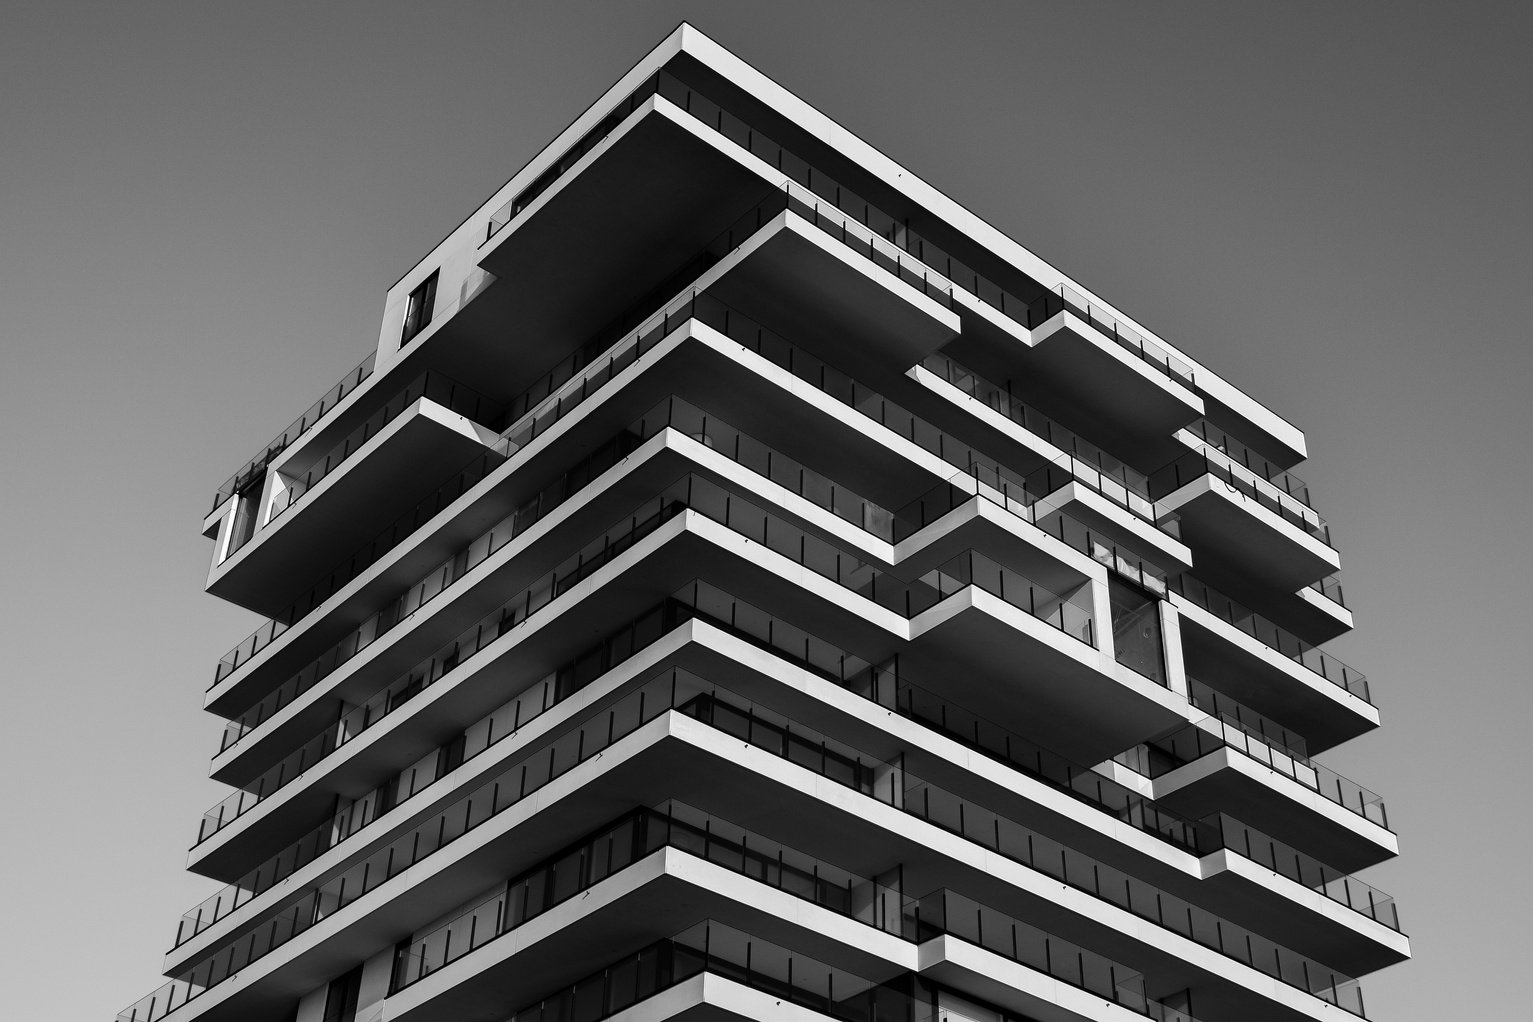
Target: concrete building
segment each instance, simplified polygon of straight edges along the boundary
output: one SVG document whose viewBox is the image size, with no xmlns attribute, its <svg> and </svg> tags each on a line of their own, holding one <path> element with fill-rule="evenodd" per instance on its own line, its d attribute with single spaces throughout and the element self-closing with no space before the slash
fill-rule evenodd
<svg viewBox="0 0 1533 1022">
<path fill-rule="evenodd" d="M 679 27 L 389 290 L 377 350 L 220 487 L 202 527 L 215 546 L 207 591 L 269 618 L 218 664 L 205 706 L 228 722 L 211 774 L 234 791 L 202 819 L 188 867 L 224 886 L 183 915 L 164 966 L 172 981 L 121 1013 L 120 1022 L 593 1021 L 736 1017 L 778 1020 L 1331 1020 L 1364 1014 L 1357 978 L 1409 956 L 1392 900 L 1353 874 L 1398 852 L 1381 799 L 1313 758 L 1380 723 L 1365 677 L 1316 647 L 1350 628 L 1328 529 L 1290 468 L 1307 456 L 1300 430 L 1111 307 L 686 24 Z"/>
</svg>

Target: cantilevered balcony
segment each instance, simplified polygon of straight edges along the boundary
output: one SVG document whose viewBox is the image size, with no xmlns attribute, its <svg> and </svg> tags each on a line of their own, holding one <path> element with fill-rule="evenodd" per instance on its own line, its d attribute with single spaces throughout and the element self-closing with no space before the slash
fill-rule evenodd
<svg viewBox="0 0 1533 1022">
<path fill-rule="evenodd" d="M 1341 581 L 1338 576 L 1332 575 L 1306 586 L 1285 600 L 1275 601 L 1270 605 L 1272 616 L 1279 619 L 1298 635 L 1313 643 L 1322 643 L 1353 629 L 1353 615 L 1346 605 Z"/>
<path fill-rule="evenodd" d="M 594 1022 L 632 1010 L 653 1021 L 702 1018 L 860 1022 L 926 1022 L 928 1000 L 914 998 L 910 992 L 826 963 L 711 919 L 619 958 L 602 968 L 571 982 L 565 972 L 590 963 L 588 959 L 557 964 L 554 970 L 518 968 L 501 978 L 489 996 L 463 1005 L 463 1011 L 513 1022 Z M 390 1006 L 397 1020 L 428 1018 L 437 1010 L 438 987 L 451 996 L 451 980 L 480 966 L 491 951 L 436 982 L 415 987 L 406 997 L 399 987 Z M 504 928 L 471 927 L 474 931 L 454 960 L 507 933 Z M 899 978 L 908 971 L 902 961 L 872 969 L 881 979 Z M 505 1015 L 507 1001 L 520 996 L 524 1002 L 513 1014 Z M 519 966 L 525 962 L 526 949 L 514 951 Z"/>
<path fill-rule="evenodd" d="M 1177 538 L 1174 526 L 1162 525 L 1163 511 L 1149 496 L 1148 478 L 941 352 L 937 352 L 909 371 L 909 378 L 962 413 L 943 417 L 944 426 L 966 442 L 999 452 L 1003 463 L 1019 468 L 1029 490 L 1044 499 L 1045 509 L 1059 510 L 1092 527 L 1097 534 L 1170 572 L 1181 571 L 1192 564 L 1190 550 Z"/>
<path fill-rule="evenodd" d="M 1204 405 L 1194 388 L 1192 369 L 1124 323 L 1108 309 L 1063 284 L 1033 304 L 1027 311 L 1032 347 L 1024 364 L 1027 370 L 1048 381 L 1052 401 L 1080 408 L 1076 414 L 1094 418 L 1116 430 L 1114 446 L 1142 463 L 1153 463 L 1166 448 L 1164 438 L 1202 416 Z"/>
<path fill-rule="evenodd" d="M 900 250 L 915 261 L 910 270 L 930 279 L 935 274 L 952 285 L 951 304 L 962 320 L 962 331 L 1001 345 L 1033 346 L 1025 360 L 1031 369 L 1049 375 L 1051 384 L 1066 391 L 1086 373 L 1096 382 L 1072 397 L 1084 400 L 1118 426 L 1131 432 L 1141 423 L 1152 423 L 1151 434 L 1160 438 L 1193 421 L 1202 414 L 1202 402 L 1193 391 L 1192 368 L 1097 303 L 1063 285 L 1039 299 L 1023 300 L 909 228 L 908 223 L 888 213 L 786 149 L 694 88 L 676 82 L 660 90 L 695 118 L 755 156 L 824 203 L 837 207 L 846 219 L 882 241 L 887 249 Z M 1103 391 L 1112 393 L 1114 399 L 1099 409 Z M 1069 330 L 1072 343 L 1064 340 L 1060 330 Z M 1070 321 L 1057 319 L 1068 309 Z M 1044 342 L 1058 338 L 1047 351 Z"/>
<path fill-rule="evenodd" d="M 230 535 L 223 560 L 210 573 L 207 591 L 233 602 L 272 614 L 289 603 L 299 586 L 307 585 L 315 563 L 358 534 L 373 533 L 439 485 L 443 466 L 457 466 L 494 449 L 502 408 L 478 392 L 438 373 L 426 373 L 409 383 L 360 424 L 339 437 L 320 427 L 296 453 L 275 462 L 253 532 Z"/>
<path fill-rule="evenodd" d="M 585 700 L 627 677 L 642 676 L 645 666 L 677 661 L 663 651 L 670 647 L 690 667 L 727 681 L 732 690 L 749 699 L 769 699 L 830 727 L 825 704 L 785 698 L 784 688 L 797 664 L 836 686 L 978 751 L 1000 763 L 1107 814 L 1102 839 L 1115 832 L 1120 820 L 1192 856 L 1205 857 L 1229 850 L 1261 870 L 1270 869 L 1350 910 L 1396 928 L 1391 900 L 1352 879 L 1227 821 L 1196 823 L 1158 809 L 1142 797 L 926 690 L 708 586 L 694 582 L 638 621 L 554 671 L 465 732 L 463 743 L 444 745 L 443 762 L 467 764 L 507 739 L 523 742 L 540 730 L 536 722 L 552 711 L 567 721 Z M 177 939 L 180 945 L 369 824 L 382 812 L 428 791 L 441 774 L 432 772 L 433 759 L 408 771 L 408 790 L 374 795 L 355 800 L 335 821 L 187 915 Z M 1271 930 L 1285 914 L 1294 926 L 1305 922 L 1291 894 L 1251 879 L 1226 865 L 1214 874 L 1232 902 Z M 918 729 L 898 737 L 907 761 L 970 790 L 978 778 L 956 767 L 965 759 L 950 743 Z M 1357 943 L 1357 931 L 1340 919 L 1329 921 L 1332 944 L 1323 959 L 1365 970 L 1395 959 L 1399 950 L 1387 940 L 1378 945 Z M 330 770 L 331 781 L 369 769 L 366 758 L 379 752 L 376 744 Z M 865 712 L 837 722 L 833 729 L 844 734 L 849 724 L 881 748 L 891 737 L 870 730 Z M 1026 802 L 1026 788 L 997 774 L 994 780 L 1024 812 L 1037 815 L 1038 805 Z M 1306 948 L 1327 928 L 1312 921 L 1287 932 L 1287 940 Z M 422 714 L 408 715 L 383 738 L 396 744 L 412 727 L 423 726 Z M 485 670 L 477 659 L 470 669 L 465 658 L 437 677 L 463 687 L 462 670 Z M 1179 889 L 1195 897 L 1201 874 L 1188 859 Z M 752 646 L 788 659 L 748 666 Z M 1110 862 L 1136 854 L 1109 839 L 1104 847 Z M 718 629 L 751 643 L 730 655 Z M 417 711 L 441 691 L 434 687 L 408 707 Z M 460 704 L 447 719 L 464 720 Z M 440 718 L 445 704 L 438 702 L 430 712 Z M 385 763 L 417 758 L 385 755 Z M 581 692 L 572 712 L 562 708 Z"/>
<path fill-rule="evenodd" d="M 711 240 L 771 189 L 771 182 L 739 159 L 732 146 L 663 97 L 652 94 L 638 100 L 602 140 L 516 212 L 480 249 L 479 263 L 497 279 L 423 334 L 401 355 L 402 361 L 504 381 L 517 390 L 530 378 L 525 352 L 532 348 L 556 358 L 568 352 L 571 339 L 590 338 L 620 322 L 628 309 L 672 292 L 693 275 Z M 518 343 L 507 344 L 506 324 L 513 324 Z"/>
<path fill-rule="evenodd" d="M 1312 751 L 1323 751 L 1378 726 L 1379 714 L 1373 705 L 1366 676 L 1193 578 L 1183 575 L 1169 580 L 1181 624 L 1181 638 L 1188 673 L 1200 677 L 1239 702 L 1305 736 Z"/>
<path fill-rule="evenodd" d="M 320 420 L 328 415 L 348 396 L 373 374 L 377 351 L 373 351 L 285 429 L 265 445 L 261 452 L 247 462 L 216 490 L 212 503 L 213 511 L 231 497 L 244 491 L 261 478 L 265 468 L 295 442 L 310 431 Z"/>
<path fill-rule="evenodd" d="M 1201 570 L 1250 579 L 1256 585 L 1291 593 L 1336 571 L 1340 564 L 1325 523 L 1314 511 L 1213 448 L 1202 446 L 1175 459 L 1150 475 L 1150 488 L 1163 514 L 1175 514 L 1180 521 L 1183 537 L 1192 547 Z"/>
<path fill-rule="evenodd" d="M 1340 870 L 1354 871 L 1385 860 L 1398 852 L 1398 842 L 1390 827 L 1384 801 L 1380 796 L 1308 757 L 1302 740 L 1192 678 L 1188 680 L 1195 704 L 1210 715 L 1150 742 L 1144 758 L 1134 766 L 1156 780 L 1155 793 L 1167 806 L 1197 817 L 1216 811 L 1236 811 L 1261 822 L 1268 831 Z"/>
<path fill-rule="evenodd" d="M 1034 349 L 1027 357 L 1031 369 L 1049 376 L 1055 390 L 1071 390 L 1072 399 L 1086 401 L 1126 436 L 1137 434 L 1161 438 L 1199 418 L 1203 404 L 1194 392 L 1191 368 L 1098 303 L 1065 286 L 1028 302 L 1000 287 L 688 85 L 664 72 L 649 80 L 489 222 L 490 242 L 482 263 L 500 276 L 514 276 L 525 268 L 499 264 L 500 238 L 526 228 L 520 225 L 561 190 L 582 196 L 581 216 L 596 228 L 572 231 L 539 245 L 530 230 L 522 250 L 541 255 L 546 248 L 582 248 L 581 238 L 598 235 L 615 218 L 631 220 L 639 214 L 631 207 L 647 172 L 639 125 L 654 121 L 648 133 L 667 137 L 670 148 L 692 152 L 713 170 L 713 159 L 695 142 L 704 138 L 742 162 L 720 179 L 735 188 L 741 164 L 755 169 L 763 180 L 783 182 L 790 201 L 817 211 L 810 221 L 823 229 L 825 220 L 899 273 L 921 279 L 924 287 L 945 286 L 965 332 L 1006 338 Z M 691 170 L 677 169 L 663 198 L 646 198 L 646 215 L 660 217 L 675 210 Z M 708 220 L 691 212 L 722 193 L 717 179 L 687 201 L 686 224 Z M 831 285 L 808 266 L 798 266 L 798 283 L 812 293 Z M 675 260 L 656 260 L 661 265 L 680 265 L 685 233 L 671 229 L 659 241 L 677 249 Z M 683 142 L 662 121 L 683 117 L 697 137 Z M 640 244 L 652 232 L 636 226 L 629 231 L 634 248 L 653 253 L 656 244 Z M 487 315 L 490 304 L 481 296 L 475 316 Z M 750 291 L 725 296 L 744 304 Z M 1114 396 L 1103 408 L 1096 408 L 1104 391 Z M 1072 390 L 1085 373 L 1092 385 Z M 524 272 L 553 273 L 541 264 Z"/>
<path fill-rule="evenodd" d="M 1051 664 L 1073 677 L 1094 665 L 1092 613 L 1030 584 L 1028 580 L 980 555 L 965 553 L 908 585 L 782 518 L 765 512 L 722 486 L 688 475 L 620 520 L 617 525 L 543 576 L 527 578 L 539 564 L 492 553 L 471 573 L 476 590 L 487 595 L 528 586 L 470 631 L 476 649 L 544 607 L 634 544 L 637 538 L 688 509 L 762 546 L 749 565 L 759 593 L 803 594 L 792 578 L 802 567 L 851 596 L 849 610 L 826 609 L 866 641 L 888 650 L 913 628 L 938 645 L 954 642 L 955 621 L 978 628 L 977 620 L 997 617 L 1023 633 L 1008 641 L 1034 647 L 1044 656 L 1034 680 L 1039 685 L 1058 685 Z M 415 664 L 446 642 L 455 661 L 463 655 L 456 636 L 464 626 L 464 595 L 453 601 L 454 614 L 435 614 L 438 603 L 429 603 L 408 630 L 374 646 L 347 639 L 336 658 L 327 654 L 316 670 L 301 672 L 296 684 L 313 674 L 326 680 L 323 688 L 294 695 L 281 711 L 284 723 L 301 735 L 333 720 L 333 700 L 369 698 L 383 679 L 410 674 Z M 248 856 L 265 846 L 248 824 L 240 829 L 240 842 L 206 840 L 248 809 L 244 795 L 237 804 L 206 821 L 192 867 L 221 875 L 231 869 L 230 855 Z M 709 544 L 695 551 L 703 559 L 689 561 L 682 546 L 669 551 L 663 566 L 650 561 L 646 587 L 659 596 L 708 565 L 736 564 L 729 577 L 742 578 L 737 558 Z M 588 608 L 589 621 L 616 614 L 619 621 L 639 610 L 642 589 L 600 590 L 601 600 Z M 983 659 L 980 649 L 960 642 L 962 656 Z M 940 605 L 945 610 L 933 618 L 906 622 Z M 563 628 L 571 638 L 581 633 L 578 620 Z M 551 663 L 559 663 L 579 646 L 563 650 Z M 955 617 L 953 598 L 967 601 Z"/>
<path fill-rule="evenodd" d="M 663 394 L 673 387 L 692 388 L 694 401 L 719 406 L 720 373 L 733 381 L 725 407 L 733 420 L 749 428 L 765 430 L 802 457 L 815 456 L 841 480 L 903 503 L 921 492 L 920 475 L 898 470 L 911 454 L 944 474 L 983 463 L 966 444 L 958 443 L 710 295 L 688 291 L 573 377 L 563 363 L 513 402 L 508 414 L 518 416 L 491 453 L 475 460 L 325 576 L 312 589 L 224 657 L 216 672 L 209 708 L 224 708 L 257 662 L 269 663 L 280 654 L 293 670 L 335 636 L 309 626 L 294 634 L 293 628 L 358 588 L 354 581 L 367 574 L 374 589 L 380 586 L 378 562 L 416 529 L 460 498 L 482 503 L 486 487 L 500 488 L 502 484 L 484 481 L 508 455 L 512 458 L 495 476 L 517 471 L 522 489 L 540 474 L 525 463 L 530 455 L 548 461 L 546 446 L 530 446 L 593 398 L 606 398 L 611 381 L 621 376 L 625 408 Z M 724 334 L 703 332 L 720 343 L 659 376 L 646 368 L 686 340 L 672 334 L 690 318 Z M 796 421 L 783 417 L 781 402 L 806 382 L 831 400 L 820 413 Z M 616 416 L 592 414 L 569 440 L 597 444 L 607 438 L 596 433 Z M 456 551 L 435 541 L 408 553 L 416 576 L 432 567 L 421 552 L 438 550 L 441 559 Z M 412 577 L 408 568 L 396 564 L 388 573 L 397 580 Z M 766 361 L 741 361 L 740 349 L 732 340 Z M 839 407 L 854 409 L 859 415 L 848 424 Z M 647 388 L 634 387 L 635 376 L 644 371 Z M 830 438 L 844 436 L 853 446 L 828 444 Z M 487 525 L 498 513 L 477 513 Z M 883 428 L 869 436 L 871 422 Z"/>
<path fill-rule="evenodd" d="M 1270 996 L 1241 971 L 1252 969 L 1334 1000 L 1349 982 L 1311 960 L 1209 914 L 1145 884 L 1146 902 L 1133 892 L 1140 882 L 888 765 L 873 762 L 775 714 L 734 706 L 706 684 L 671 672 L 642 689 L 656 718 L 645 724 L 644 699 L 592 719 L 548 750 L 458 796 L 440 819 L 434 814 L 362 860 L 330 860 L 329 874 L 307 867 L 303 875 L 334 877 L 317 888 L 296 876 L 278 906 L 280 926 L 264 926 L 210 960 L 223 970 L 241 967 L 309 931 L 353 902 L 360 904 L 343 925 L 382 925 L 381 910 L 400 924 L 399 914 L 463 900 L 442 885 L 478 875 L 464 857 L 505 856 L 503 815 L 512 822 L 524 816 L 529 794 L 557 783 L 562 796 L 538 796 L 535 811 L 542 822 L 536 831 L 517 826 L 517 855 L 536 859 L 540 849 L 559 847 L 560 837 L 621 791 L 670 791 L 708 813 L 739 806 L 741 790 L 757 790 L 749 825 L 759 830 L 804 834 L 806 854 L 821 855 L 819 848 L 861 849 L 888 864 L 903 863 L 906 883 L 949 882 L 958 861 L 974 862 L 958 871 L 1022 911 L 1024 903 L 1085 934 L 1082 912 L 1119 933 L 1112 943 L 1148 956 L 1163 943 L 1172 960 L 1203 957 L 1178 953 L 1181 939 L 1204 945 L 1215 954 L 1202 968 L 1204 979 L 1256 1009 L 1245 1017 L 1272 1017 Z M 849 817 L 840 799 L 819 790 L 815 776 L 860 793 L 868 808 Z M 367 895 L 406 869 L 415 880 L 410 892 L 382 902 Z M 1053 894 L 1036 903 L 1034 870 L 1081 893 L 1059 902 Z M 959 848 L 975 842 L 1001 855 L 994 867 L 982 866 Z M 1154 945 L 1127 920 L 1134 915 L 1147 919 L 1162 935 Z M 685 760 L 716 746 L 709 769 L 691 768 Z M 720 732 L 746 742 L 749 752 L 707 736 Z M 673 750 L 657 760 L 642 749 Z M 860 820 L 865 837 L 845 829 Z M 763 789 L 764 771 L 778 778 Z M 433 862 L 424 873 L 411 866 Z"/>
</svg>

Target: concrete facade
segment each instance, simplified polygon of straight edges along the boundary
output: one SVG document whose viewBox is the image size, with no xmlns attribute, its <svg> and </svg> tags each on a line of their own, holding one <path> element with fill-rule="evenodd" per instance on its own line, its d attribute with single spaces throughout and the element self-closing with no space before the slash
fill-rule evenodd
<svg viewBox="0 0 1533 1022">
<path fill-rule="evenodd" d="M 1392 899 L 1353 875 L 1399 851 L 1380 797 L 1311 758 L 1380 724 L 1366 677 L 1317 647 L 1350 628 L 1328 529 L 1291 468 L 1307 455 L 1301 431 L 1029 253 L 686 24 L 679 27 L 389 290 L 377 350 L 219 488 L 202 529 L 215 543 L 207 590 L 269 618 L 217 665 L 205 707 L 228 722 L 211 774 L 233 792 L 201 820 L 188 867 L 223 886 L 182 917 L 164 967 L 170 982 L 118 1015 L 131 1022 L 722 1018 L 958 1020 L 1337 1020 L 1365 1016 L 1358 977 L 1410 956 Z"/>
</svg>

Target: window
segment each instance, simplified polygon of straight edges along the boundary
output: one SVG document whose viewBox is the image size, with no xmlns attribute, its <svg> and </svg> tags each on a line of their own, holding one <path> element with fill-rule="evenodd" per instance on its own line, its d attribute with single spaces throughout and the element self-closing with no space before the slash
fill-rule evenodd
<svg viewBox="0 0 1533 1022">
<path fill-rule="evenodd" d="M 331 982 L 327 991 L 323 1022 L 355 1022 L 358 1008 L 362 968 L 359 966 Z"/>
<path fill-rule="evenodd" d="M 1114 576 L 1109 576 L 1109 591 L 1116 661 L 1163 686 L 1167 686 L 1158 600 L 1155 596 Z"/>
<path fill-rule="evenodd" d="M 434 308 L 439 272 L 435 271 L 411 292 L 407 304 L 400 343 L 401 347 L 415 337 L 430 323 Z"/>
</svg>

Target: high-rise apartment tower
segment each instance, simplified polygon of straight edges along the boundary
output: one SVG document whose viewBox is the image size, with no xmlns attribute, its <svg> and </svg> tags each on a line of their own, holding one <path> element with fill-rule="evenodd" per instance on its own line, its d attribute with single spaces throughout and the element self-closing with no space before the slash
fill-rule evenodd
<svg viewBox="0 0 1533 1022">
<path fill-rule="evenodd" d="M 693 1018 L 871 1022 L 1058 1020 L 1347 1021 L 1364 1013 L 1357 977 L 1408 957 L 1392 900 L 1353 875 L 1398 851 L 1380 799 L 1314 758 L 1379 724 L 1366 679 L 1317 647 L 1350 627 L 1328 530 L 1291 468 L 1306 455 L 1301 431 L 1109 306 L 686 24 L 664 40 L 389 291 L 377 349 L 218 490 L 203 525 L 215 548 L 207 590 L 269 619 L 218 664 L 205 706 L 228 722 L 211 773 L 234 792 L 201 820 L 189 868 L 225 886 L 183 915 L 165 964 L 171 982 L 121 1013 L 120 1022 L 583 1022 Z"/>
</svg>

